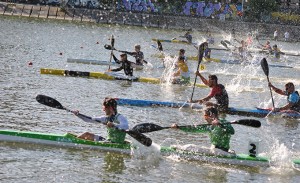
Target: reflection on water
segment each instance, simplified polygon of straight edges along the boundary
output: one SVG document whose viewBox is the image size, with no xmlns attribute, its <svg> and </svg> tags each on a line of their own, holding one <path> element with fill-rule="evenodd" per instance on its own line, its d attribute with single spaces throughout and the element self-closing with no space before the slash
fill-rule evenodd
<svg viewBox="0 0 300 183">
<path fill-rule="evenodd" d="M 121 174 L 126 167 L 125 164 L 124 159 L 124 155 L 116 153 L 107 152 L 106 154 L 105 152 L 104 161 L 105 162 L 103 166 L 105 172 L 112 173 L 110 172 Z"/>
</svg>

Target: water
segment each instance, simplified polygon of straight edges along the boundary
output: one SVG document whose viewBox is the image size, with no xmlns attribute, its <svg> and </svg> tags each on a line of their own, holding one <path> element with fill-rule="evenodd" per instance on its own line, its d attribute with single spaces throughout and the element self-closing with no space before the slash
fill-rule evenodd
<svg viewBox="0 0 300 183">
<path fill-rule="evenodd" d="M 108 66 L 76 64 L 66 63 L 67 58 L 79 58 L 105 60 L 109 60 L 110 51 L 104 49 L 104 44 L 110 44 L 109 37 L 113 34 L 115 38 L 115 49 L 132 51 L 135 44 L 141 44 L 147 61 L 151 62 L 154 68 L 135 72 L 136 76 L 153 77 L 160 77 L 164 70 L 156 68 L 162 66 L 162 62 L 157 58 L 150 56 L 157 51 L 151 48 L 151 38 L 169 39 L 184 34 L 178 31 L 136 27 L 82 24 L 73 24 L 65 22 L 41 21 L 5 18 L 1 17 L 0 46 L 1 50 L 0 81 L 1 94 L 0 117 L 0 129 L 25 130 L 54 133 L 63 133 L 70 132 L 79 134 L 85 131 L 106 134 L 105 128 L 96 124 L 85 123 L 66 111 L 50 108 L 36 102 L 35 98 L 37 94 L 44 94 L 55 98 L 66 107 L 72 109 L 77 109 L 81 112 L 90 116 L 103 114 L 101 104 L 104 97 L 108 96 L 124 98 L 157 100 L 166 101 L 185 101 L 189 99 L 192 91 L 192 87 L 138 83 L 133 83 L 131 87 L 122 87 L 119 81 L 65 77 L 46 75 L 40 75 L 40 68 L 49 68 L 68 69 L 84 71 L 106 71 Z M 237 166 L 212 164 L 193 161 L 184 161 L 174 157 L 147 156 L 143 158 L 134 157 L 113 153 L 22 144 L 8 143 L 1 143 L 0 150 L 0 182 L 157 182 L 298 182 L 300 175 L 299 171 L 289 165 L 283 166 L 287 157 L 300 157 L 300 138 L 298 126 L 299 120 L 289 120 L 278 118 L 269 118 L 260 120 L 263 126 L 259 129 L 238 125 L 234 126 L 236 133 L 232 138 L 231 146 L 236 152 L 247 153 L 248 141 L 258 141 L 260 146 L 260 152 L 277 160 L 279 166 L 268 168 L 253 168 Z M 272 105 L 265 75 L 259 65 L 253 66 L 246 66 L 212 63 L 204 63 L 207 68 L 203 71 L 204 77 L 211 73 L 216 73 L 219 78 L 219 82 L 225 84 L 229 94 L 231 106 L 248 108 L 257 107 L 271 107 Z M 181 125 L 204 123 L 200 112 L 185 109 L 125 107 L 121 106 L 117 109 L 128 118 L 131 127 L 139 123 L 149 122 L 164 126 L 168 126 L 175 122 Z M 163 130 L 147 134 L 156 144 L 184 144 L 189 143 L 209 146 L 209 140 L 206 134 L 188 134 L 179 131 Z M 270 68 L 270 79 L 274 85 L 282 88 L 286 82 L 293 81 L 299 90 L 299 70 L 294 69 Z M 185 45 L 162 43 L 167 53 L 175 55 L 180 48 L 184 48 L 188 56 L 196 55 L 196 50 L 192 47 Z M 209 93 L 209 89 L 195 88 L 194 99 L 204 97 Z M 279 42 L 285 50 L 297 51 L 299 45 L 295 44 Z M 288 62 L 279 64 L 289 64 L 295 66 L 299 66 L 300 57 L 288 57 Z M 273 93 L 276 106 L 284 105 L 285 98 Z M 213 51 L 213 57 L 222 58 L 229 57 L 229 53 Z M 194 32 L 194 39 L 201 42 L 202 33 Z M 188 61 L 192 71 L 196 70 L 197 62 Z M 242 119 L 247 117 L 237 116 L 227 116 L 228 120 Z M 224 35 L 216 35 L 216 43 L 221 40 Z M 28 66 L 28 62 L 32 62 L 33 66 Z"/>
</svg>

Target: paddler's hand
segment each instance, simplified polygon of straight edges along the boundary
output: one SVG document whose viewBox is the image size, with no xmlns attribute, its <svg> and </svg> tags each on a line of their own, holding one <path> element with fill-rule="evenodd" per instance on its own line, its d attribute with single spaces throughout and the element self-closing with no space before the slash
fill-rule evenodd
<svg viewBox="0 0 300 183">
<path fill-rule="evenodd" d="M 195 73 L 195 75 L 201 76 L 199 75 L 201 75 L 198 69 Z"/>
<path fill-rule="evenodd" d="M 108 125 L 106 126 L 110 128 L 114 127 L 114 124 L 112 122 L 108 122 L 106 125 Z"/>
<path fill-rule="evenodd" d="M 221 124 L 219 122 L 218 119 L 214 119 L 212 122 L 212 126 L 216 126 Z"/>
<path fill-rule="evenodd" d="M 272 112 L 279 112 L 280 110 L 280 108 L 272 108 Z"/>
<path fill-rule="evenodd" d="M 111 72 L 111 69 L 108 69 L 107 72 Z"/>
<path fill-rule="evenodd" d="M 75 110 L 70 112 L 74 113 L 73 114 L 77 116 L 79 113 L 79 111 L 77 110 Z"/>
<path fill-rule="evenodd" d="M 175 129 L 178 129 L 178 125 L 176 124 L 172 124 L 171 127 L 171 128 Z"/>
<path fill-rule="evenodd" d="M 271 83 L 272 82 L 269 82 L 268 85 L 271 89 L 273 86 Z"/>
</svg>

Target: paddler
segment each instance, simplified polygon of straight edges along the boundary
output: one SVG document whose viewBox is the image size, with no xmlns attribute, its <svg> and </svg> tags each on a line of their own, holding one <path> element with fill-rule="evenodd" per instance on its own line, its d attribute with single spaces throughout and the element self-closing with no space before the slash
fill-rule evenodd
<svg viewBox="0 0 300 183">
<path fill-rule="evenodd" d="M 199 133 L 208 132 L 212 146 L 210 150 L 214 150 L 219 149 L 223 151 L 232 153 L 235 151 L 230 150 L 230 141 L 231 137 L 235 132 L 235 131 L 231 124 L 229 123 L 224 119 L 219 119 L 218 115 L 218 111 L 217 109 L 213 107 L 208 107 L 204 112 L 204 118 L 210 125 L 200 126 L 194 127 L 196 128 L 191 127 L 183 128 L 181 127 L 180 129 L 186 132 L 197 132 Z M 178 128 L 178 124 L 174 124 L 170 127 L 174 128 Z"/>
<path fill-rule="evenodd" d="M 265 45 L 263 45 L 262 50 L 272 51 L 272 48 L 270 44 L 270 41 L 266 41 Z"/>
<path fill-rule="evenodd" d="M 136 67 L 136 64 L 130 61 L 128 61 L 127 56 L 127 55 L 128 54 L 124 53 L 120 55 L 121 60 L 118 60 L 115 56 L 114 54 L 113 57 L 115 61 L 116 62 L 121 64 L 121 67 L 114 69 L 107 70 L 110 72 L 111 71 L 115 72 L 120 71 L 123 69 L 124 69 L 124 71 L 125 75 L 129 76 L 133 76 L 133 68 Z"/>
<path fill-rule="evenodd" d="M 227 92 L 225 88 L 222 84 L 218 84 L 218 79 L 216 75 L 210 75 L 208 76 L 208 80 L 201 75 L 199 71 L 195 71 L 197 72 L 195 74 L 200 77 L 203 83 L 211 88 L 211 92 L 205 97 L 201 99 L 197 100 L 192 100 L 189 102 L 196 103 L 204 104 L 207 106 L 211 106 L 216 107 L 219 111 L 220 112 L 225 113 L 228 109 L 229 102 L 229 98 Z M 216 100 L 216 103 L 208 102 L 213 96 Z"/>
<path fill-rule="evenodd" d="M 275 45 L 277 44 L 273 45 L 272 50 L 272 54 L 273 52 L 274 57 L 279 59 L 280 57 L 281 52 L 277 45 Z"/>
<path fill-rule="evenodd" d="M 85 121 L 85 122 L 100 123 L 106 124 L 107 128 L 107 139 L 89 132 L 85 132 L 77 137 L 79 138 L 92 141 L 105 141 L 115 143 L 119 143 L 121 144 L 125 142 L 125 138 L 126 134 L 123 130 L 128 130 L 129 128 L 127 119 L 121 114 L 120 115 L 117 111 L 117 103 L 115 99 L 114 98 L 106 97 L 103 102 L 102 108 L 106 115 L 98 117 L 93 117 L 90 119 L 78 114 L 79 114 L 79 111 L 72 111 L 75 115 Z"/>
<path fill-rule="evenodd" d="M 146 63 L 148 62 L 144 60 L 144 54 L 141 50 L 141 46 L 137 44 L 134 47 L 135 51 L 133 52 L 122 51 L 122 52 L 132 56 L 135 57 L 136 61 L 136 65 L 143 66 L 144 63 Z"/>
<path fill-rule="evenodd" d="M 182 56 L 181 55 L 178 59 L 177 66 L 178 69 L 177 70 L 173 75 L 172 84 L 189 84 L 190 82 L 190 72 L 187 64 L 184 59 L 186 59 Z"/>
<path fill-rule="evenodd" d="M 187 31 L 184 36 L 180 36 L 180 37 L 186 38 L 187 42 L 191 44 L 192 42 L 192 34 L 191 36 L 190 31 Z"/>
<path fill-rule="evenodd" d="M 211 55 L 211 50 L 212 49 L 208 48 L 208 42 L 204 42 L 205 49 L 204 52 L 203 57 L 208 61 L 210 61 Z"/>
<path fill-rule="evenodd" d="M 273 108 L 274 113 L 275 112 L 283 110 L 290 110 L 298 112 L 300 112 L 300 97 L 298 91 L 295 91 L 295 87 L 293 83 L 291 82 L 286 83 L 285 86 L 285 90 L 282 90 L 276 87 L 269 82 L 269 87 L 271 88 L 277 93 L 281 95 L 287 96 L 287 102 L 288 102 L 285 106 L 277 108 Z"/>
<path fill-rule="evenodd" d="M 180 49 L 179 52 L 178 57 L 180 58 L 181 57 L 185 60 L 183 61 L 187 63 L 187 57 L 185 55 L 185 50 L 184 49 Z"/>
</svg>

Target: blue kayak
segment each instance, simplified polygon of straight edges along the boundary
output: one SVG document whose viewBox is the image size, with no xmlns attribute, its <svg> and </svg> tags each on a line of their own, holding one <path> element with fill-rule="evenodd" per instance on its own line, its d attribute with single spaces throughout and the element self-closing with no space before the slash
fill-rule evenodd
<svg viewBox="0 0 300 183">
<path fill-rule="evenodd" d="M 120 98 L 116 98 L 118 105 L 128 106 L 149 107 L 162 107 L 183 108 L 202 109 L 202 105 L 196 103 L 180 102 L 162 101 L 146 100 L 130 99 Z M 229 107 L 227 114 L 234 115 L 249 116 L 258 117 L 275 116 L 279 116 L 289 118 L 296 118 L 296 119 L 300 118 L 300 113 L 298 112 L 288 112 L 284 111 L 280 112 L 271 112 L 270 109 L 265 109 L 257 108 L 251 109 L 243 108 L 239 108 Z"/>
</svg>

